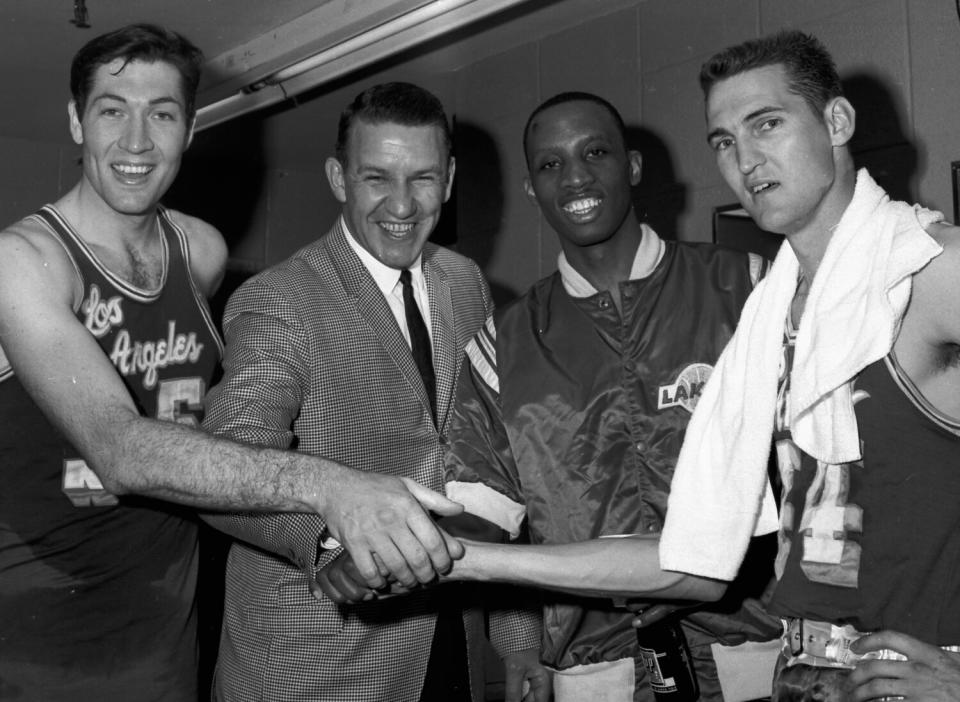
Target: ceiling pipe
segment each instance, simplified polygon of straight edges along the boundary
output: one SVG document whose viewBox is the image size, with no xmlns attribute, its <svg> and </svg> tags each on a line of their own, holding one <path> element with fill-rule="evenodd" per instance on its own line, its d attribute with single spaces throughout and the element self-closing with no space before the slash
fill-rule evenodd
<svg viewBox="0 0 960 702">
<path fill-rule="evenodd" d="M 411 11 L 277 71 L 229 97 L 198 109 L 196 130 L 200 131 L 253 111 L 272 105 L 348 73 L 499 12 L 528 1 L 524 0 L 434 0 L 434 2 Z"/>
</svg>

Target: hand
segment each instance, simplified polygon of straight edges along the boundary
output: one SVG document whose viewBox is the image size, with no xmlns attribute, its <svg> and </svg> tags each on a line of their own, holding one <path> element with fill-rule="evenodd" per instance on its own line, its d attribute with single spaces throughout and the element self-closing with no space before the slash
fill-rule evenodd
<svg viewBox="0 0 960 702">
<path fill-rule="evenodd" d="M 851 645 L 852 650 L 858 654 L 885 649 L 891 649 L 907 657 L 908 661 L 878 660 L 864 660 L 859 662 L 847 680 L 849 687 L 849 699 L 853 702 L 879 699 L 884 697 L 924 702 L 954 702 L 960 699 L 960 654 L 946 652 L 937 647 L 907 635 L 890 631 L 882 631 L 861 638 Z"/>
<path fill-rule="evenodd" d="M 310 583 L 311 591 L 318 600 L 324 595 L 337 604 L 351 604 L 370 600 L 376 597 L 377 591 L 369 587 L 361 576 L 351 556 L 345 551 L 325 566 L 318 572 L 315 582 Z"/>
<path fill-rule="evenodd" d="M 386 587 L 375 590 L 369 587 L 361 576 L 352 557 L 347 552 L 343 552 L 318 572 L 315 582 L 310 583 L 312 593 L 318 600 L 324 596 L 339 604 L 353 604 L 378 598 L 407 593 L 412 590 L 395 581 L 388 583 Z"/>
<path fill-rule="evenodd" d="M 508 654 L 504 657 L 505 675 L 505 702 L 549 702 L 552 696 L 552 673 L 543 666 L 539 660 L 540 649 L 536 648 Z"/>
<path fill-rule="evenodd" d="M 462 545 L 437 527 L 426 510 L 445 517 L 461 513 L 463 506 L 407 478 L 401 478 L 345 468 L 343 473 L 327 481 L 328 489 L 321 512 L 325 519 L 329 532 L 352 556 L 361 579 L 372 589 L 386 586 L 388 575 L 406 587 L 429 582 L 438 575 L 449 571 L 453 560 L 463 555 Z"/>
</svg>

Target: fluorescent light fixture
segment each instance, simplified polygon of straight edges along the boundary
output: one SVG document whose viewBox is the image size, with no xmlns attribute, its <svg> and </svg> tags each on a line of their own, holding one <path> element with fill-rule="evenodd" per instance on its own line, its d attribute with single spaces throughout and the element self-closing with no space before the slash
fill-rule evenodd
<svg viewBox="0 0 960 702">
<path fill-rule="evenodd" d="M 529 0 L 435 0 L 430 3 L 419 7 L 334 45 L 298 62 L 277 71 L 229 97 L 198 109 L 196 130 L 201 130 L 250 112 L 279 102 L 365 66 Z"/>
</svg>

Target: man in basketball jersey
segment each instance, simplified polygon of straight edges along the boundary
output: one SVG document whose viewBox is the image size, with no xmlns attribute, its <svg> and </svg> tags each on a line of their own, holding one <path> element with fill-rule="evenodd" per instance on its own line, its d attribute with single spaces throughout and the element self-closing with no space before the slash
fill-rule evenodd
<svg viewBox="0 0 960 702">
<path fill-rule="evenodd" d="M 707 131 L 722 177 L 760 227 L 787 236 L 770 274 L 748 303 L 720 374 L 714 400 L 705 404 L 702 424 L 688 434 L 689 460 L 682 456 L 660 554 L 665 568 L 722 579 L 735 546 L 757 521 L 755 511 L 746 509 L 728 521 L 719 504 L 731 496 L 723 488 L 711 494 L 696 487 L 708 474 L 727 474 L 727 484 L 741 485 L 740 503 L 749 506 L 758 493 L 757 433 L 771 427 L 783 484 L 775 587 L 767 608 L 785 622 L 783 650 L 774 685 L 774 701 L 803 700 L 815 687 L 844 699 L 960 700 L 960 469 L 960 229 L 943 222 L 939 213 L 891 200 L 865 170 L 855 171 L 849 148 L 857 115 L 843 94 L 834 61 L 818 39 L 797 31 L 786 31 L 723 50 L 704 64 L 700 77 L 706 100 Z M 710 529 L 727 535 L 726 548 L 706 553 Z M 725 435 L 733 449 L 717 448 Z"/>
<path fill-rule="evenodd" d="M 191 138 L 202 55 L 182 36 L 151 25 L 133 25 L 93 39 L 76 54 L 71 71 L 70 132 L 83 153 L 81 181 L 55 203 L 0 232 L 0 586 L 0 697 L 22 700 L 187 700 L 196 698 L 195 580 L 197 561 L 195 526 L 166 501 L 214 509 L 316 511 L 324 513 L 330 533 L 363 562 L 371 583 L 383 582 L 372 554 L 404 581 L 427 581 L 450 566 L 447 543 L 419 504 L 444 514 L 460 508 L 416 483 L 385 475 L 360 473 L 318 457 L 244 446 L 197 431 L 205 391 L 220 357 L 221 345 L 205 301 L 221 281 L 227 255 L 223 239 L 210 224 L 159 206 Z"/>
</svg>

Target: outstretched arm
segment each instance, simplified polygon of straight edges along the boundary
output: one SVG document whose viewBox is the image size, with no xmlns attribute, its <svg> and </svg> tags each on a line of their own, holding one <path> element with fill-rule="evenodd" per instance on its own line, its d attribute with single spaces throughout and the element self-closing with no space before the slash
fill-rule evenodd
<svg viewBox="0 0 960 702">
<path fill-rule="evenodd" d="M 433 578 L 435 567 L 449 567 L 450 557 L 446 544 L 422 506 L 443 514 L 460 512 L 460 507 L 434 492 L 387 476 L 372 476 L 328 460 L 287 451 L 252 447 L 210 436 L 188 426 L 141 416 L 112 364 L 73 312 L 81 293 L 75 272 L 61 245 L 40 227 L 20 224 L 0 234 L 0 370 L 9 366 L 36 403 L 78 450 L 107 490 L 116 495 L 134 493 L 203 508 L 242 511 L 298 511 L 324 514 L 329 531 L 354 553 L 363 576 L 374 586 L 383 583 L 372 556 L 379 553 L 387 569 L 404 582 Z"/>
<path fill-rule="evenodd" d="M 549 545 L 507 545 L 465 541 L 465 556 L 457 561 L 447 579 L 510 583 L 544 588 L 588 596 L 615 597 L 641 597 L 713 601 L 719 599 L 726 590 L 726 582 L 662 570 L 659 565 L 658 542 L 655 537 L 631 536 L 632 537 L 598 539 L 580 543 Z"/>
</svg>

